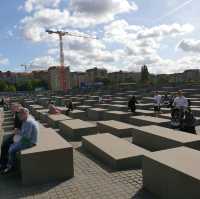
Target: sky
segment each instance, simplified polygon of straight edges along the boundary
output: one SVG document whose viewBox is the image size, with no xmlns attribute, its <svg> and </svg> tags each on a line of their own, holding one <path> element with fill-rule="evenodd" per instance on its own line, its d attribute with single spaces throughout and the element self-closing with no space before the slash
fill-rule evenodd
<svg viewBox="0 0 200 199">
<path fill-rule="evenodd" d="M 122 70 L 125 71 L 140 71 L 142 65 L 146 64 L 150 72 L 156 74 L 182 72 L 188 69 L 200 69 L 200 24 L 199 18 L 200 2 L 197 0 L 13 0 L 1 0 L 0 5 L 0 70 L 5 71 L 9 70 L 14 71 L 25 71 L 21 64 L 26 64 L 30 65 L 29 70 L 43 70 L 55 65 L 59 65 L 59 40 L 57 35 L 50 35 L 45 32 L 46 29 L 59 30 L 67 31 L 74 34 L 83 36 L 88 35 L 92 38 L 64 36 L 64 45 L 65 65 L 70 67 L 71 71 L 83 71 L 89 68 L 95 67 L 107 69 L 109 72 Z"/>
</svg>

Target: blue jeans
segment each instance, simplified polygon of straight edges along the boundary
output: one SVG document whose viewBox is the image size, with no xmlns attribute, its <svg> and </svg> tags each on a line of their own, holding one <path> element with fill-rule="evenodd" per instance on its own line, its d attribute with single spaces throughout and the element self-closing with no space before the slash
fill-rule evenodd
<svg viewBox="0 0 200 199">
<path fill-rule="evenodd" d="M 13 140 L 14 134 L 9 134 L 11 135 L 6 135 L 3 140 L 3 142 L 1 146 L 1 153 L 0 162 L 1 166 L 5 167 L 7 165 L 8 159 L 8 152 L 10 147 L 13 143 Z"/>
<path fill-rule="evenodd" d="M 16 156 L 17 152 L 21 152 L 19 151 L 29 148 L 33 146 L 33 144 L 23 144 L 20 142 L 16 142 L 18 143 L 14 143 L 10 145 L 8 152 L 8 161 L 7 166 L 9 167 L 13 167 L 15 166 Z"/>
</svg>

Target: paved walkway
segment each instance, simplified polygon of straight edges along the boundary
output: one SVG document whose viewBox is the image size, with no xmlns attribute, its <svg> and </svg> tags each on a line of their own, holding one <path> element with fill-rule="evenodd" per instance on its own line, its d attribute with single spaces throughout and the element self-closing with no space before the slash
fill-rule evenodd
<svg viewBox="0 0 200 199">
<path fill-rule="evenodd" d="M 141 170 L 135 170 L 119 171 L 115 172 L 111 170 L 104 165 L 99 162 L 92 156 L 84 151 L 80 147 L 80 142 L 73 142 L 72 144 L 74 147 L 74 157 L 75 177 L 67 181 L 60 183 L 53 183 L 44 185 L 32 186 L 22 186 L 19 173 L 10 174 L 6 176 L 0 176 L 0 199 L 16 199 L 20 198 L 33 199 L 44 199 L 48 198 L 57 199 L 57 198 L 62 199 L 68 198 L 73 199 L 131 199 L 129 198 L 138 199 L 156 199 L 148 193 L 142 189 L 142 175 Z"/>
</svg>

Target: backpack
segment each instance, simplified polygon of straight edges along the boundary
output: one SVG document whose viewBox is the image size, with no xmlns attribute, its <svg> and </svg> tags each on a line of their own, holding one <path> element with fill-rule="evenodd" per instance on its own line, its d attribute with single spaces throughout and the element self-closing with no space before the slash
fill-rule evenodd
<svg viewBox="0 0 200 199">
<path fill-rule="evenodd" d="M 195 126 L 196 120 L 192 112 L 190 111 L 186 111 L 185 114 L 184 122 L 184 126 L 190 126 L 188 127 Z"/>
</svg>

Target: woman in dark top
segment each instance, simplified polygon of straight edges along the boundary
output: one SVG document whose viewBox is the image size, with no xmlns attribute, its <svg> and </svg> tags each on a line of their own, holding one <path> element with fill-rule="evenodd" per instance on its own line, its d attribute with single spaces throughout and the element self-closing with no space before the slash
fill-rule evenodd
<svg viewBox="0 0 200 199">
<path fill-rule="evenodd" d="M 22 123 L 21 119 L 20 121 L 19 112 L 17 111 L 15 112 L 14 121 L 14 129 L 19 129 L 17 130 L 21 129 Z"/>
<path fill-rule="evenodd" d="M 66 104 L 66 109 L 67 107 L 66 114 L 67 116 L 71 110 L 72 112 L 73 110 L 73 104 L 71 100 L 67 103 Z"/>
<path fill-rule="evenodd" d="M 136 107 L 136 103 L 138 103 L 135 96 L 131 96 L 133 97 L 129 100 L 128 104 L 128 108 L 130 108 L 132 113 L 135 113 Z"/>
</svg>

